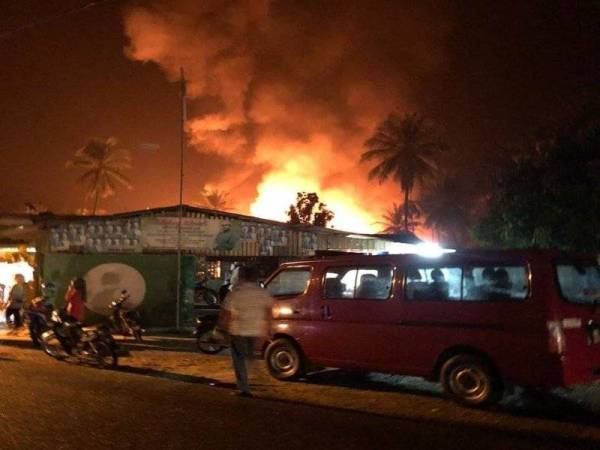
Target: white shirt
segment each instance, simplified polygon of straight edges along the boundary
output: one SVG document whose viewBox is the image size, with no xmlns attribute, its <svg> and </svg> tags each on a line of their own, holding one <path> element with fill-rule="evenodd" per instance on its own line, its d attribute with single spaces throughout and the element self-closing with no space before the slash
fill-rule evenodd
<svg viewBox="0 0 600 450">
<path fill-rule="evenodd" d="M 239 282 L 227 296 L 224 303 L 223 308 L 231 312 L 231 320 L 229 330 L 230 335 L 257 337 L 262 337 L 268 335 L 270 326 L 271 310 L 273 303 L 273 299 L 269 293 L 255 284 L 250 282 Z"/>
</svg>

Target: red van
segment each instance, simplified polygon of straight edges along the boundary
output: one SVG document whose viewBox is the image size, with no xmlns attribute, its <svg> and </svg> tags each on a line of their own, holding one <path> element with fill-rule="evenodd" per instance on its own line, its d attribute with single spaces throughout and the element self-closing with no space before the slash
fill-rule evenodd
<svg viewBox="0 0 600 450">
<path fill-rule="evenodd" d="M 284 263 L 264 284 L 274 298 L 272 337 L 265 350 L 265 360 L 271 375 L 282 380 L 296 379 L 314 367 L 331 367 L 419 376 L 441 382 L 446 392 L 460 402 L 474 406 L 492 404 L 500 399 L 507 384 L 546 388 L 591 382 L 600 379 L 600 267 L 594 257 L 572 256 L 556 251 L 512 250 L 459 252 L 435 258 L 426 258 L 415 255 L 389 255 L 381 256 L 351 255 Z"/>
</svg>

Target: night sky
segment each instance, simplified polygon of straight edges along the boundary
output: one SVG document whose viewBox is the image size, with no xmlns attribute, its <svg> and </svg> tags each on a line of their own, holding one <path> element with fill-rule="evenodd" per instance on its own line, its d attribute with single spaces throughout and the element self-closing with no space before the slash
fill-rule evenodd
<svg viewBox="0 0 600 450">
<path fill-rule="evenodd" d="M 175 69 L 184 65 L 190 77 L 190 149 L 186 157 L 186 201 L 197 200 L 199 189 L 206 183 L 232 191 L 244 213 L 265 176 L 278 170 L 277 161 L 268 156 L 281 146 L 298 144 L 309 160 L 320 155 L 348 165 L 347 174 L 324 170 L 318 181 L 324 189 L 344 185 L 350 179 L 358 179 L 366 168 L 350 167 L 361 153 L 361 144 L 388 111 L 418 111 L 432 118 L 445 129 L 448 143 L 470 157 L 464 159 L 475 168 L 492 156 L 501 157 L 501 144 L 520 138 L 532 130 L 569 117 L 590 97 L 597 94 L 600 77 L 600 1 L 460 2 L 418 2 L 382 1 L 251 1 L 105 1 L 85 9 L 60 15 L 91 2 L 83 0 L 1 0 L 0 35 L 0 202 L 0 210 L 20 208 L 25 202 L 40 202 L 57 212 L 70 212 L 82 206 L 83 193 L 75 183 L 76 174 L 65 169 L 65 161 L 92 136 L 115 136 L 132 152 L 134 169 L 128 173 L 135 188 L 103 201 L 101 208 L 111 212 L 175 204 L 178 196 L 179 103 Z M 384 188 L 375 203 L 384 207 L 395 188 Z M 209 119 L 224 120 L 217 133 L 205 131 Z M 158 150 L 143 148 L 148 143 L 160 145 Z"/>
</svg>

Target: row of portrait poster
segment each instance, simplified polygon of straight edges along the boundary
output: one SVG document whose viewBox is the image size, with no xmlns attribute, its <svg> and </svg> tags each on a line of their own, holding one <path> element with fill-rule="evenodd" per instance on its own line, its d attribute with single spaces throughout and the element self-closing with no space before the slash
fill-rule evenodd
<svg viewBox="0 0 600 450">
<path fill-rule="evenodd" d="M 135 218 L 128 219 L 92 220 L 59 225 L 50 229 L 49 241 L 50 250 L 54 252 L 82 250 L 90 253 L 113 252 L 132 252 L 141 251 L 141 231 L 140 220 Z"/>
<path fill-rule="evenodd" d="M 241 242 L 256 245 L 256 251 L 259 256 L 272 256 L 277 254 L 277 249 L 289 249 L 290 239 L 290 231 L 283 227 L 279 226 L 258 223 L 258 224 L 243 222 L 241 228 Z"/>
<path fill-rule="evenodd" d="M 303 255 L 313 255 L 318 246 L 317 234 L 310 232 L 301 232 L 296 234 L 284 226 L 224 218 L 215 216 L 203 215 L 196 217 L 151 216 L 138 218 L 114 219 L 103 220 L 98 218 L 58 225 L 50 229 L 49 247 L 51 252 L 75 252 L 96 253 L 131 252 L 176 250 L 179 244 L 184 251 L 212 252 L 218 253 L 241 252 L 244 246 L 244 253 L 262 256 L 275 256 L 296 253 Z"/>
<path fill-rule="evenodd" d="M 127 219 L 94 220 L 59 225 L 51 228 L 49 239 L 50 252 L 83 251 L 87 253 L 118 252 L 140 252 L 144 250 L 170 250 L 177 249 L 180 242 L 182 250 L 198 250 L 229 251 L 239 249 L 240 239 L 240 221 L 205 216 L 197 218 L 181 217 L 181 232 L 179 232 L 179 218 L 158 216 Z"/>
</svg>

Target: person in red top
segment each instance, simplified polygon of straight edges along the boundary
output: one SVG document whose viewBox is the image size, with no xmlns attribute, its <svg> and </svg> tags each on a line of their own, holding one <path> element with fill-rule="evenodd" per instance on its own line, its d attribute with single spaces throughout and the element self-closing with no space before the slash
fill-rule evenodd
<svg viewBox="0 0 600 450">
<path fill-rule="evenodd" d="M 66 312 L 80 322 L 83 322 L 85 314 L 85 309 L 86 293 L 85 280 L 81 278 L 73 278 L 65 295 L 65 300 L 67 301 Z"/>
</svg>

